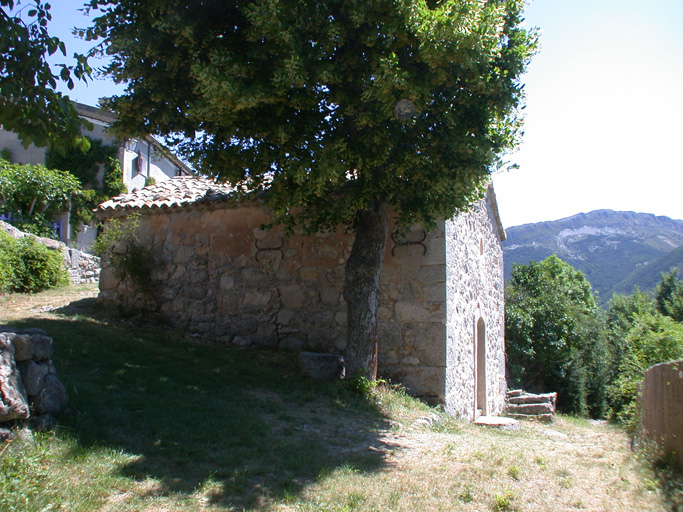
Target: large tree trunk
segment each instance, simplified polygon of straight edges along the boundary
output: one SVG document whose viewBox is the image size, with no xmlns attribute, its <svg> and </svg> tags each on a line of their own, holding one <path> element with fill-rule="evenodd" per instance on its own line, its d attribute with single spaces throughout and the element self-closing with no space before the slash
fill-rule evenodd
<svg viewBox="0 0 683 512">
<path fill-rule="evenodd" d="M 343 295 L 347 305 L 347 329 L 346 372 L 347 376 L 358 374 L 372 380 L 377 378 L 377 313 L 379 305 L 380 279 L 388 231 L 388 221 L 387 206 L 382 203 L 376 203 L 369 208 L 359 212 L 355 240 L 345 270 L 345 285 Z"/>
</svg>

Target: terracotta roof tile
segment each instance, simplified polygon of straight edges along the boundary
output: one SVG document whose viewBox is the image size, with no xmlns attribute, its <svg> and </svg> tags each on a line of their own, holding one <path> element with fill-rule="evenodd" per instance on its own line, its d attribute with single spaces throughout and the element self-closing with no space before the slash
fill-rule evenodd
<svg viewBox="0 0 683 512">
<path fill-rule="evenodd" d="M 208 202 L 227 201 L 236 197 L 234 188 L 226 184 L 221 184 L 209 179 L 195 176 L 182 176 L 163 181 L 137 190 L 131 193 L 119 195 L 100 204 L 96 211 L 102 213 L 109 211 L 114 211 L 150 208 L 169 208 Z"/>
</svg>

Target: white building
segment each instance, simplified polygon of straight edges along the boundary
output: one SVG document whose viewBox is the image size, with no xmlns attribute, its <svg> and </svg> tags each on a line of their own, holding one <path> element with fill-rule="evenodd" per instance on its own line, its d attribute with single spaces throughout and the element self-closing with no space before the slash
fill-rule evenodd
<svg viewBox="0 0 683 512">
<path fill-rule="evenodd" d="M 190 168 L 174 155 L 164 146 L 151 136 L 147 136 L 141 139 L 118 139 L 108 133 L 107 128 L 115 119 L 114 113 L 75 102 L 75 108 L 81 117 L 92 123 L 92 130 L 85 130 L 83 134 L 92 139 L 100 139 L 104 144 L 117 146 L 123 175 L 122 179 L 129 192 L 143 188 L 146 183 L 163 181 L 176 176 L 188 176 L 193 174 Z M 45 164 L 46 147 L 37 147 L 31 144 L 28 148 L 24 147 L 16 134 L 0 128 L 0 150 L 5 149 L 9 151 L 12 163 L 25 164 Z M 96 236 L 96 231 L 93 226 L 84 225 L 77 234 L 73 232 L 69 222 L 69 214 L 65 213 L 54 217 L 61 240 L 69 246 L 86 251 Z M 98 177 L 101 183 L 102 173 Z"/>
</svg>

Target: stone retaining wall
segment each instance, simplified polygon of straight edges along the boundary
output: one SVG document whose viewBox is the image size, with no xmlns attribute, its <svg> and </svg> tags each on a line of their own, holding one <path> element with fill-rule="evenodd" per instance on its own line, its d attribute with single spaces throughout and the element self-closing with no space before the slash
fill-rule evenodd
<svg viewBox="0 0 683 512">
<path fill-rule="evenodd" d="M 71 282 L 75 284 L 86 283 L 96 283 L 99 281 L 100 267 L 100 258 L 95 256 L 75 249 L 69 248 L 64 244 L 55 240 L 36 236 L 19 230 L 10 224 L 0 220 L 0 228 L 15 238 L 22 238 L 26 236 L 30 236 L 34 238 L 51 250 L 57 250 L 62 252 L 65 264 L 69 274 Z"/>
<path fill-rule="evenodd" d="M 31 420 L 35 427 L 43 429 L 53 426 L 56 422 L 56 417 L 62 412 L 68 401 L 67 391 L 57 377 L 55 368 L 52 363 L 53 341 L 46 332 L 39 329 L 16 330 L 9 327 L 0 326 L 0 439 L 9 435 L 5 425 L 15 420 Z"/>
</svg>

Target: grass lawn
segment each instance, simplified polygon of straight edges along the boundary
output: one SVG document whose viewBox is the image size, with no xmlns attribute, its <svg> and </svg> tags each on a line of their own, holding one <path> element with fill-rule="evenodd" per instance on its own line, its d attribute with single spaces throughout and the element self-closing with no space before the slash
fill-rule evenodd
<svg viewBox="0 0 683 512">
<path fill-rule="evenodd" d="M 42 327 L 54 340 L 54 363 L 71 399 L 56 431 L 0 445 L 0 511 L 193 511 L 197 510 L 338 511 L 402 511 L 455 510 L 474 511 L 675 510 L 648 467 L 630 451 L 628 439 L 616 426 L 561 417 L 551 426 L 525 422 L 519 432 L 504 432 L 461 423 L 394 390 L 379 387 L 366 398 L 342 384 L 317 382 L 298 376 L 295 355 L 286 352 L 239 349 L 188 341 L 164 326 L 109 318 L 95 306 L 95 286 L 64 288 L 35 295 L 14 295 L 0 299 L 0 323 L 21 327 Z"/>
</svg>

